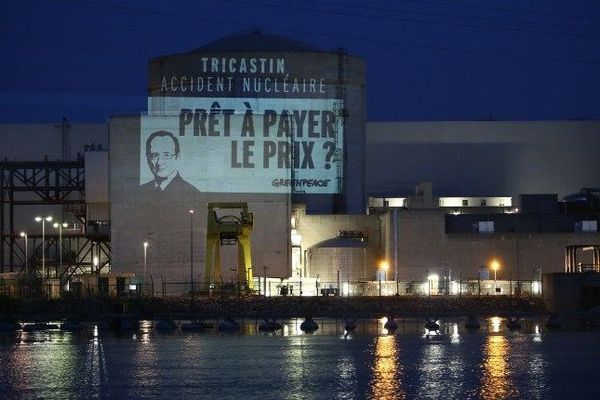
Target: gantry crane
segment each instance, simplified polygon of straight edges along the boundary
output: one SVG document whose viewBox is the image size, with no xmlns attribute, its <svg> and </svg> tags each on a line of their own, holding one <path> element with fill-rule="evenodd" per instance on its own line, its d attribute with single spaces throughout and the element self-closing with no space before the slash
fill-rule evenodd
<svg viewBox="0 0 600 400">
<path fill-rule="evenodd" d="M 251 243 L 250 236 L 253 229 L 253 213 L 248 212 L 248 204 L 239 202 L 241 203 L 208 203 L 206 250 L 205 275 L 205 282 L 207 286 L 215 283 L 215 280 L 221 278 L 221 266 L 220 249 L 221 245 L 238 245 L 238 265 L 237 269 L 238 279 L 240 283 L 244 283 L 248 289 L 253 290 L 253 284 L 251 262 Z M 230 215 L 219 217 L 217 215 L 216 209 L 241 209 L 240 216 Z"/>
</svg>

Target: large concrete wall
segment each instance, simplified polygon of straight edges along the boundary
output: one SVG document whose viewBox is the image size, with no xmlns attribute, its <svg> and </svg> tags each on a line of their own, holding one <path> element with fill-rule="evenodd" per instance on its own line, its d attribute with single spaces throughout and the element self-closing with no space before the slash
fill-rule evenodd
<svg viewBox="0 0 600 400">
<path fill-rule="evenodd" d="M 143 242 L 148 240 L 147 260 L 148 272 L 156 282 L 162 277 L 169 282 L 189 282 L 190 266 L 190 218 L 189 209 L 194 209 L 194 258 L 195 280 L 204 279 L 207 206 L 208 202 L 248 202 L 249 211 L 254 213 L 254 231 L 252 235 L 253 264 L 260 267 L 254 271 L 254 275 L 262 275 L 262 265 L 269 265 L 269 276 L 289 276 L 289 226 L 290 204 L 289 196 L 279 195 L 192 193 L 185 193 L 165 199 L 148 196 L 140 188 L 140 117 L 117 117 L 110 120 L 110 132 L 111 144 L 110 167 L 112 267 L 113 272 L 135 272 L 143 276 Z M 235 273 L 230 270 L 237 267 L 237 251 L 233 245 L 224 250 L 222 268 L 224 281 L 232 279 Z M 167 291 L 184 291 L 183 285 L 168 285 Z M 231 213 L 239 215 L 239 209 Z"/>
<path fill-rule="evenodd" d="M 433 183 L 434 194 L 440 196 L 512 196 L 516 201 L 519 194 L 556 193 L 561 198 L 568 194 L 578 192 L 583 187 L 600 187 L 600 171 L 596 149 L 600 148 L 600 121 L 487 121 L 425 122 L 372 122 L 367 124 L 367 193 L 372 194 L 411 195 L 416 184 L 426 181 Z"/>
<path fill-rule="evenodd" d="M 472 233 L 446 234 L 444 224 L 445 210 L 398 210 L 398 271 L 400 280 L 424 280 L 428 273 L 434 272 L 442 275 L 446 269 L 451 269 L 454 277 L 477 277 L 480 266 L 489 266 L 492 259 L 496 259 L 502 264 L 498 272 L 498 279 L 532 279 L 534 269 L 541 268 L 543 272 L 564 272 L 564 264 L 565 246 L 570 245 L 580 245 L 600 242 L 600 233 L 521 233 L 487 234 Z M 385 244 L 387 258 L 392 262 L 393 254 L 391 219 L 392 215 L 387 214 L 385 224 L 386 240 Z M 592 252 L 578 252 L 578 260 L 583 263 L 592 263 Z"/>
</svg>

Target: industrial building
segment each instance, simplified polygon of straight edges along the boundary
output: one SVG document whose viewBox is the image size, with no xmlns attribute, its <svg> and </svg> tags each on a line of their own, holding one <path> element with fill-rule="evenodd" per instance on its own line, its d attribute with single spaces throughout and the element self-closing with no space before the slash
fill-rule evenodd
<svg viewBox="0 0 600 400">
<path fill-rule="evenodd" d="M 431 274 L 447 280 L 478 278 L 496 260 L 500 280 L 540 280 L 542 272 L 600 271 L 600 247 L 598 193 L 588 188 L 600 187 L 600 171 L 596 148 L 600 148 L 600 121 L 532 121 L 366 122 L 366 62 L 341 50 L 329 52 L 279 36 L 254 33 L 229 36 L 186 53 L 156 58 L 149 62 L 148 107 L 138 115 L 114 116 L 105 124 L 0 124 L 1 249 L 0 271 L 6 277 L 34 269 L 64 288 L 83 280 L 77 276 L 94 273 L 128 277 L 128 282 L 162 282 L 170 293 L 231 281 L 256 286 L 258 276 L 305 285 L 305 293 L 342 282 L 397 281 L 425 281 Z M 407 283 L 401 293 L 412 291 Z M 47 225 L 42 218 L 52 215 Z"/>
</svg>

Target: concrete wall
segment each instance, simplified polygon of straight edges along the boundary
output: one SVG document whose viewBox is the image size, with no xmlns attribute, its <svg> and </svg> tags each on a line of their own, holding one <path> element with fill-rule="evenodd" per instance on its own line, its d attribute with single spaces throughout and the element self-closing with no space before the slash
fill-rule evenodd
<svg viewBox="0 0 600 400">
<path fill-rule="evenodd" d="M 446 232 L 450 233 L 471 233 L 475 231 L 474 227 L 478 225 L 479 222 L 490 221 L 494 223 L 494 232 L 499 233 L 540 233 L 563 232 L 565 233 L 581 231 L 581 225 L 582 221 L 595 221 L 600 224 L 600 216 L 591 214 L 564 214 L 518 213 L 506 214 L 508 213 L 489 214 L 480 213 L 476 214 L 446 215 Z"/>
<path fill-rule="evenodd" d="M 162 276 L 168 281 L 189 282 L 191 253 L 190 248 L 190 218 L 189 209 L 194 209 L 194 257 L 195 281 L 204 278 L 207 202 L 248 202 L 249 211 L 254 213 L 254 231 L 252 235 L 253 264 L 260 267 L 254 273 L 262 276 L 262 266 L 269 265 L 269 276 L 289 276 L 289 225 L 290 205 L 289 196 L 283 195 L 184 193 L 161 199 L 145 195 L 140 189 L 140 117 L 117 117 L 110 120 L 111 147 L 110 166 L 112 267 L 113 272 L 133 272 L 144 275 L 143 242 L 148 240 L 147 259 L 148 273 L 157 281 Z M 224 280 L 228 280 L 235 274 L 229 269 L 237 267 L 237 251 L 233 245 L 224 250 L 222 268 Z M 175 285 L 166 289 L 175 291 Z M 234 212 L 239 216 L 239 210 Z"/>
<path fill-rule="evenodd" d="M 399 196 L 412 194 L 416 183 L 427 181 L 433 183 L 434 196 L 512 196 L 516 202 L 519 194 L 557 193 L 559 198 L 578 191 L 583 187 L 600 187 L 600 174 L 596 149 L 600 147 L 600 121 L 524 121 L 520 122 L 500 121 L 458 121 L 454 122 L 373 122 L 367 124 L 367 194 L 387 193 Z"/>
<path fill-rule="evenodd" d="M 556 313 L 588 310 L 596 306 L 600 305 L 600 278 L 600 274 L 596 273 L 556 273 L 554 274 L 548 274 L 543 276 L 543 296 L 546 307 L 551 312 Z"/>
<path fill-rule="evenodd" d="M 534 269 L 541 268 L 543 272 L 562 272 L 564 268 L 564 252 L 567 245 L 596 243 L 600 242 L 600 233 L 508 233 L 498 234 L 462 233 L 445 234 L 445 210 L 398 210 L 398 263 L 400 280 L 424 280 L 428 273 L 434 272 L 442 275 L 445 269 L 451 269 L 454 277 L 476 277 L 480 266 L 489 266 L 492 259 L 497 259 L 501 266 L 497 273 L 498 279 L 515 279 L 532 280 Z M 386 236 L 385 245 L 387 258 L 392 261 L 393 250 L 391 230 L 391 214 L 387 213 L 385 225 Z M 578 252 L 578 260 L 584 263 L 592 263 L 591 252 Z"/>
</svg>

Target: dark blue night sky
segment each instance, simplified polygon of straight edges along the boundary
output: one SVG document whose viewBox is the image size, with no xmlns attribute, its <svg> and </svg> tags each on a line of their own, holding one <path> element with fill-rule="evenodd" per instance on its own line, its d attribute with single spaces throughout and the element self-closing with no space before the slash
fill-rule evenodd
<svg viewBox="0 0 600 400">
<path fill-rule="evenodd" d="M 4 0 L 0 17 L 1 91 L 0 122 L 56 122 L 64 117 L 74 122 L 101 122 L 116 114 L 138 113 L 146 109 L 147 61 L 156 56 L 185 52 L 229 34 L 259 27 L 266 33 L 285 35 L 326 50 L 342 47 L 366 59 L 368 68 L 368 117 L 370 121 L 393 120 L 519 120 L 600 119 L 600 2 L 593 0 L 554 1 L 485 0 L 379 1 L 312 0 L 278 2 L 271 0 L 168 1 L 66 0 Z"/>
</svg>

